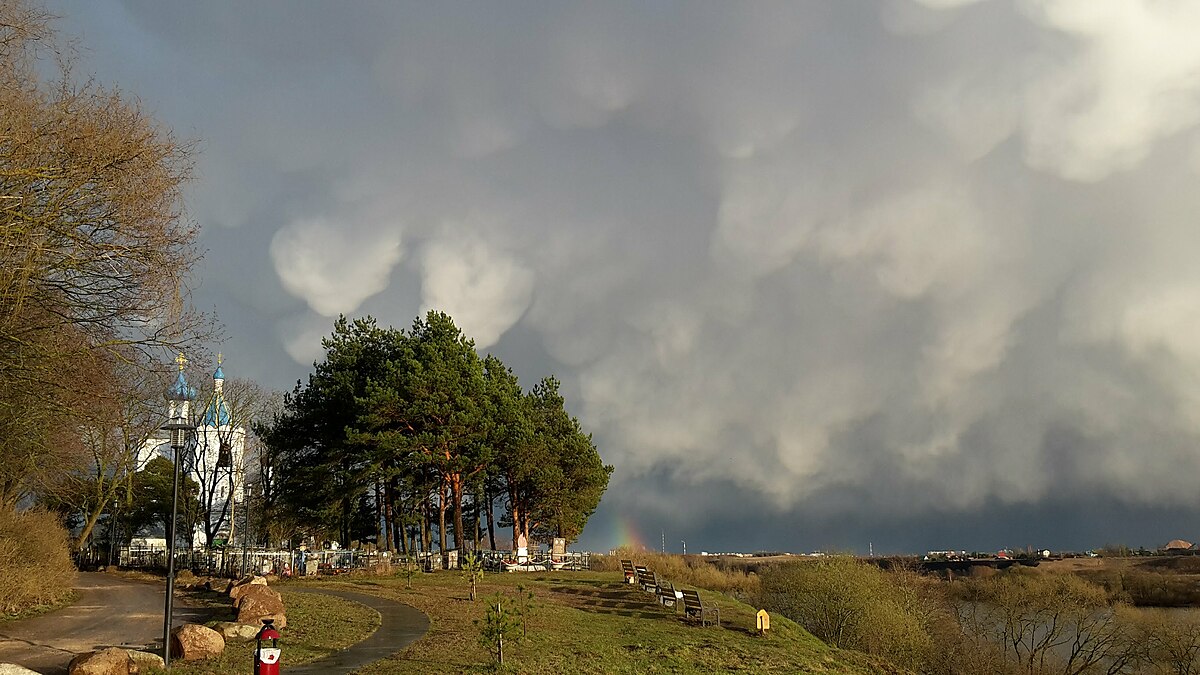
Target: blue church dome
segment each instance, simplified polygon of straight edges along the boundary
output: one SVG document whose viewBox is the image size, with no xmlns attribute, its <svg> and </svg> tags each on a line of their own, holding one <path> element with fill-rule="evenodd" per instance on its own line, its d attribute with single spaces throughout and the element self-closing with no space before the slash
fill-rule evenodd
<svg viewBox="0 0 1200 675">
<path fill-rule="evenodd" d="M 227 405 L 221 396 L 215 394 L 213 398 L 209 403 L 204 412 L 203 423 L 206 426 L 213 427 L 226 426 L 230 424 L 231 416 Z"/>
<path fill-rule="evenodd" d="M 188 385 L 184 373 L 180 370 L 174 383 L 166 392 L 168 398 L 175 400 L 190 399 L 194 398 L 196 394 L 196 390 Z"/>
</svg>

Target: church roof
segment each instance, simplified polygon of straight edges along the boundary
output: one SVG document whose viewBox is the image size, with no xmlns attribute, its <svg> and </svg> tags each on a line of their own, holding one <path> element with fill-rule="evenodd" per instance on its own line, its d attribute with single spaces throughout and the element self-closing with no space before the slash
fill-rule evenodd
<svg viewBox="0 0 1200 675">
<path fill-rule="evenodd" d="M 195 389 L 189 386 L 182 370 L 180 370 L 174 383 L 166 392 L 169 398 L 178 400 L 183 399 L 191 399 L 195 397 L 196 393 Z"/>
<path fill-rule="evenodd" d="M 215 393 L 204 410 L 203 421 L 204 426 L 212 427 L 225 426 L 230 424 L 231 417 L 228 406 L 220 394 Z"/>
<path fill-rule="evenodd" d="M 231 420 L 229 408 L 223 397 L 223 385 L 224 375 L 222 366 L 223 356 L 218 354 L 216 371 L 213 373 L 214 385 L 213 393 L 203 413 L 203 426 L 218 427 L 229 425 Z"/>
</svg>

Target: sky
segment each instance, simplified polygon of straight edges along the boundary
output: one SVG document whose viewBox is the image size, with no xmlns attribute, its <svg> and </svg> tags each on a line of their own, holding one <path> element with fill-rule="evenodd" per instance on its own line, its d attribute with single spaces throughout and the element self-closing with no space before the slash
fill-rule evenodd
<svg viewBox="0 0 1200 675">
<path fill-rule="evenodd" d="M 432 307 L 449 313 L 483 352 L 499 355 L 529 386 L 549 373 L 562 380 L 568 403 L 615 471 L 603 502 L 576 546 L 598 551 L 629 542 L 675 551 L 827 550 L 888 552 L 1025 547 L 1081 550 L 1115 543 L 1156 547 L 1175 537 L 1200 540 L 1200 189 L 1200 3 L 1184 0 L 841 0 L 637 2 L 160 2 L 156 0 L 46 0 L 65 34 L 79 38 L 79 70 L 128 93 L 181 139 L 195 141 L 196 174 L 185 197 L 207 255 L 193 279 L 198 307 L 217 312 L 224 327 L 225 372 L 286 390 L 308 375 L 339 313 L 403 327 Z"/>
</svg>

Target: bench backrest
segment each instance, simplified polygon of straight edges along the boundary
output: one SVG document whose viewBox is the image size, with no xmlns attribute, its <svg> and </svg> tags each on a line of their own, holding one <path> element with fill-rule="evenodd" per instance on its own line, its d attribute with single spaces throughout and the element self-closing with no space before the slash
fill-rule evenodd
<svg viewBox="0 0 1200 675">
<path fill-rule="evenodd" d="M 643 567 L 639 567 L 637 573 L 637 579 L 639 583 L 647 583 L 654 584 L 656 580 L 655 573 L 650 571 Z"/>
<path fill-rule="evenodd" d="M 685 609 L 689 611 L 695 610 L 698 611 L 703 609 L 702 601 L 696 590 L 682 590 L 682 597 Z"/>
<path fill-rule="evenodd" d="M 663 596 L 667 596 L 671 598 L 675 598 L 675 590 L 672 582 L 666 582 L 658 585 L 658 594 Z"/>
<path fill-rule="evenodd" d="M 626 576 L 631 576 L 636 574 L 632 560 L 620 560 L 622 569 Z"/>
</svg>

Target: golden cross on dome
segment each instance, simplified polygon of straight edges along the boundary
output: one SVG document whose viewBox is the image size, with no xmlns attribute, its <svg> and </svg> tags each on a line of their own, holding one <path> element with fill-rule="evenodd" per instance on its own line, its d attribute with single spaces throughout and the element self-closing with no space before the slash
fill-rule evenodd
<svg viewBox="0 0 1200 675">
<path fill-rule="evenodd" d="M 184 369 L 184 367 L 187 362 L 186 358 L 181 351 L 174 361 L 178 364 L 178 369 L 181 373 Z"/>
<path fill-rule="evenodd" d="M 217 358 L 218 366 L 222 365 L 223 361 L 223 354 L 219 352 L 217 356 Z"/>
</svg>

